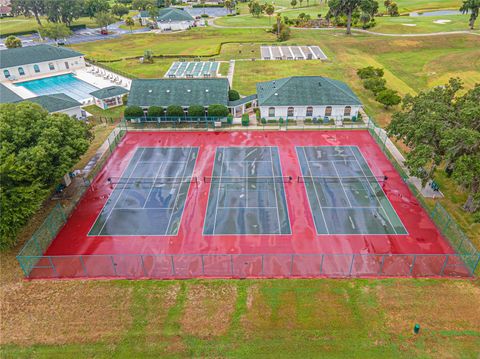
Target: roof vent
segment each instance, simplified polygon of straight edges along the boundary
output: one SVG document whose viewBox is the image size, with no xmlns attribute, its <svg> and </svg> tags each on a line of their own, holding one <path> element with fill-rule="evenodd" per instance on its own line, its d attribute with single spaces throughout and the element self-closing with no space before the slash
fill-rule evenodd
<svg viewBox="0 0 480 359">
<path fill-rule="evenodd" d="M 187 92 L 190 93 L 192 91 L 189 89 L 187 89 Z"/>
<path fill-rule="evenodd" d="M 322 85 L 320 81 L 318 84 L 321 88 Z"/>
<path fill-rule="evenodd" d="M 166 93 L 170 93 L 170 90 L 168 89 L 167 88 Z"/>
<path fill-rule="evenodd" d="M 152 93 L 152 89 L 149 89 L 148 92 L 151 93 Z"/>
<path fill-rule="evenodd" d="M 204 91 L 208 93 L 209 91 L 209 89 L 207 89 Z"/>
<path fill-rule="evenodd" d="M 275 96 L 278 96 L 278 93 L 274 93 Z"/>
</svg>

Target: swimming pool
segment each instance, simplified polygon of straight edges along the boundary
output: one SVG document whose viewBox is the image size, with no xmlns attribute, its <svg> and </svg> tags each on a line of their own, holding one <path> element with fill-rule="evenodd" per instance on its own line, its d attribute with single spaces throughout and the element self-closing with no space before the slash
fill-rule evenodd
<svg viewBox="0 0 480 359">
<path fill-rule="evenodd" d="M 58 93 L 63 93 L 79 101 L 84 101 L 91 98 L 90 92 L 98 90 L 98 88 L 77 78 L 72 74 L 61 75 L 18 83 L 14 85 L 23 87 L 38 95 L 46 95 Z"/>
</svg>

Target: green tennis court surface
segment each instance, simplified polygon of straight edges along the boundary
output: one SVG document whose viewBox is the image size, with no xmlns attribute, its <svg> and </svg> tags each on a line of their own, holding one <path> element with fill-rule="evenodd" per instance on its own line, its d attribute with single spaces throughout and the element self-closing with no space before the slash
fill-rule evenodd
<svg viewBox="0 0 480 359">
<path fill-rule="evenodd" d="M 299 178 L 304 184 L 313 216 L 317 234 L 408 234 L 400 219 L 383 191 L 381 182 L 389 179 L 382 176 L 375 177 L 357 146 L 319 146 L 317 147 L 295 147 L 303 176 Z"/>
<path fill-rule="evenodd" d="M 193 62 L 174 62 L 169 69 L 164 77 L 173 78 L 201 77 L 218 77 L 219 62 L 209 61 L 205 62 L 199 61 L 195 61 Z"/>
<path fill-rule="evenodd" d="M 213 176 L 204 180 L 211 183 L 204 229 L 204 235 L 219 235 L 240 234 L 244 235 L 263 234 L 291 234 L 285 194 L 284 183 L 289 181 L 289 177 L 283 177 L 280 164 L 278 147 L 217 147 L 213 172 Z"/>
<path fill-rule="evenodd" d="M 192 175 L 198 151 L 197 147 L 170 147 L 144 148 L 140 147 L 135 152 L 128 166 L 122 176 L 118 178 L 110 178 L 110 182 L 115 188 L 95 222 L 89 233 L 90 236 L 103 236 L 176 235 L 178 230 L 187 195 L 192 179 Z"/>
</svg>

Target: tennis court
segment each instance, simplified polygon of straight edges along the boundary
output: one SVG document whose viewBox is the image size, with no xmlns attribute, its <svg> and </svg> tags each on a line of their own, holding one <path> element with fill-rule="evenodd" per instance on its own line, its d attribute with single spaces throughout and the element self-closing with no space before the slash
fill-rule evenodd
<svg viewBox="0 0 480 359">
<path fill-rule="evenodd" d="M 266 46 L 261 46 L 261 56 L 262 60 L 327 60 L 327 57 L 320 47 L 316 46 L 268 46 L 264 45 Z"/>
<path fill-rule="evenodd" d="M 219 68 L 219 62 L 212 61 L 202 62 L 204 61 L 185 62 L 179 61 L 181 62 L 174 62 L 166 73 L 164 77 L 171 78 L 186 78 L 209 77 L 217 77 Z"/>
<path fill-rule="evenodd" d="M 257 234 L 291 234 L 285 194 L 284 183 L 292 182 L 290 177 L 283 177 L 279 157 L 278 147 L 218 147 L 216 152 L 213 176 L 204 178 L 205 182 L 211 183 L 204 229 L 204 235 L 223 235 L 238 234 L 242 235 Z"/>
<path fill-rule="evenodd" d="M 317 234 L 407 234 L 406 230 L 383 190 L 382 187 L 389 178 L 385 176 L 374 176 L 358 148 L 353 146 L 314 146 L 312 147 L 296 147 L 297 154 L 302 173 L 298 178 L 305 186 L 314 220 Z"/>
<path fill-rule="evenodd" d="M 110 186 L 115 186 L 113 191 L 90 231 L 89 236 L 106 236 L 173 235 L 177 233 L 190 184 L 195 181 L 192 174 L 199 148 L 186 147 L 176 148 L 144 148 L 140 147 L 135 152 L 127 168 L 121 177 L 110 177 L 106 180 Z"/>
</svg>

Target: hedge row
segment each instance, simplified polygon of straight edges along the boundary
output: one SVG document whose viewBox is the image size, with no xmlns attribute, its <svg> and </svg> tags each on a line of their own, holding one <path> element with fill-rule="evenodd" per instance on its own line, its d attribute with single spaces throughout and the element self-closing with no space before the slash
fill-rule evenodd
<svg viewBox="0 0 480 359">
<path fill-rule="evenodd" d="M 11 35 L 15 36 L 19 36 L 32 34 L 37 32 L 36 28 L 35 30 L 17 31 L 13 31 L 6 33 L 1 34 L 0 37 L 1 38 L 5 38 Z M 86 28 L 86 25 L 84 24 L 78 24 L 76 25 L 72 25 L 68 27 L 73 31 Z"/>
<path fill-rule="evenodd" d="M 171 105 L 166 108 L 157 106 L 150 106 L 147 111 L 146 116 L 151 117 L 159 117 L 166 116 L 170 117 L 181 116 L 185 116 L 185 113 L 183 107 L 178 105 Z M 229 115 L 229 111 L 227 107 L 223 105 L 217 104 L 213 104 L 208 107 L 207 112 L 208 116 L 215 117 L 224 117 Z M 145 116 L 144 110 L 138 106 L 128 106 L 124 112 L 124 116 L 128 118 L 141 117 Z M 204 107 L 200 105 L 193 105 L 188 108 L 187 113 L 188 117 L 202 117 L 206 115 Z"/>
</svg>

